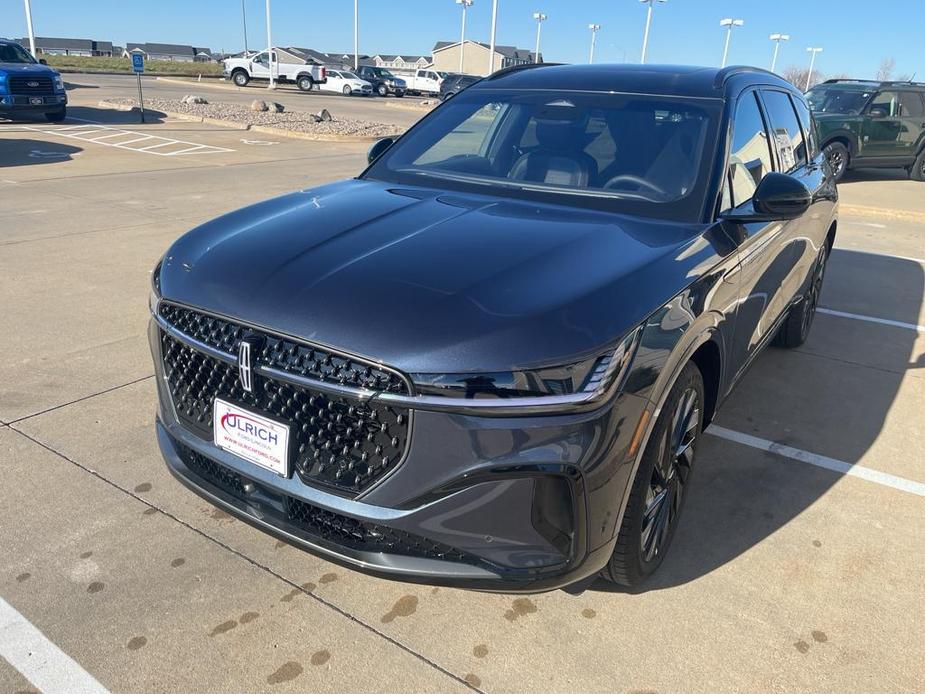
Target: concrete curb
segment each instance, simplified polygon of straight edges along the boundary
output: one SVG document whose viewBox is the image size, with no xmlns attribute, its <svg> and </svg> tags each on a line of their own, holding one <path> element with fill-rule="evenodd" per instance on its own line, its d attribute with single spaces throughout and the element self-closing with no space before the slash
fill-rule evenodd
<svg viewBox="0 0 925 694">
<path fill-rule="evenodd" d="M 157 112 L 169 117 L 181 120 L 206 124 L 242 131 L 257 132 L 282 137 L 314 141 L 352 143 L 373 143 L 383 138 L 379 136 L 360 136 L 329 134 L 318 134 L 297 132 L 271 126 L 253 125 L 232 121 L 199 116 L 169 111 L 163 111 L 158 109 Z M 124 112 L 136 111 L 138 107 L 100 101 L 98 105 L 100 108 Z"/>
</svg>

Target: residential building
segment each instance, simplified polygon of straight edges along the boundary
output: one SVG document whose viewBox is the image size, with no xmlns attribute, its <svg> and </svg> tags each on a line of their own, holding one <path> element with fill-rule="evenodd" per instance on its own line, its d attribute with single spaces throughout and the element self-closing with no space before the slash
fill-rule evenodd
<svg viewBox="0 0 925 694">
<path fill-rule="evenodd" d="M 475 75 L 484 75 L 508 67 L 534 62 L 534 56 L 532 51 L 511 46 L 496 45 L 494 54 L 491 58 L 491 71 L 489 67 L 490 45 L 486 43 L 473 41 L 467 39 L 462 46 L 459 42 L 451 42 L 441 41 L 436 43 L 433 49 L 432 68 L 438 71 L 459 72 L 460 52 L 463 52 L 464 72 Z M 537 62 L 543 63 L 542 52 Z"/>
<path fill-rule="evenodd" d="M 405 71 L 410 72 L 428 67 L 432 62 L 428 57 L 419 55 L 398 55 L 378 54 L 373 56 L 374 66 L 387 68 L 398 73 Z"/>
<path fill-rule="evenodd" d="M 211 49 L 185 45 L 164 44 L 156 43 L 136 43 L 128 42 L 123 52 L 124 57 L 130 56 L 136 49 L 140 49 L 147 59 L 186 62 L 209 62 L 213 60 Z"/>
<path fill-rule="evenodd" d="M 87 39 L 35 37 L 36 54 L 48 55 L 95 56 L 102 56 L 109 57 L 113 55 L 113 44 L 109 41 L 99 41 Z M 17 39 L 17 42 L 28 50 L 30 46 L 28 38 Z"/>
</svg>

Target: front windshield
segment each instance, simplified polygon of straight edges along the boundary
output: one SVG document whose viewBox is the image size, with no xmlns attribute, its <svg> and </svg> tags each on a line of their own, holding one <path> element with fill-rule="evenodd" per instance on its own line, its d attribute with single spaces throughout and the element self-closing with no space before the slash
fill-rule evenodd
<svg viewBox="0 0 925 694">
<path fill-rule="evenodd" d="M 807 101 L 814 112 L 819 113 L 829 113 L 847 115 L 859 114 L 874 92 L 851 89 L 815 87 L 806 94 Z"/>
<path fill-rule="evenodd" d="M 373 179 L 428 186 L 438 181 L 446 187 L 621 211 L 646 213 L 667 218 L 691 219 L 700 216 L 707 176 L 705 151 L 711 153 L 721 101 L 605 93 L 479 90 L 463 92 L 437 109 L 376 161 L 366 175 Z"/>
<path fill-rule="evenodd" d="M 26 50 L 17 44 L 0 44 L 0 62 L 11 63 L 24 63 L 31 64 L 36 62 Z"/>
<path fill-rule="evenodd" d="M 394 79 L 394 75 L 389 71 L 385 69 L 380 69 L 379 74 L 380 77 L 387 79 Z"/>
<path fill-rule="evenodd" d="M 345 79 L 358 80 L 359 80 L 358 76 L 353 73 L 346 72 L 342 73 L 342 75 Z"/>
</svg>

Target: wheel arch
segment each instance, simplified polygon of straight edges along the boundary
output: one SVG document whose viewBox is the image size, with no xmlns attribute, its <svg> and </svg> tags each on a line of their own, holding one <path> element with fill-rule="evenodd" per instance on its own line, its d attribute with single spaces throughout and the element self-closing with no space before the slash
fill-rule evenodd
<svg viewBox="0 0 925 694">
<path fill-rule="evenodd" d="M 857 151 L 854 138 L 848 131 L 837 131 L 826 137 L 821 146 L 821 150 L 834 142 L 839 142 L 847 147 L 849 154 L 852 158 L 856 155 Z"/>
<path fill-rule="evenodd" d="M 713 419 L 718 404 L 722 369 L 722 359 L 719 345 L 711 335 L 694 351 L 689 360 L 697 366 L 701 373 L 704 385 L 704 407 L 703 426 L 706 427 Z"/>
</svg>

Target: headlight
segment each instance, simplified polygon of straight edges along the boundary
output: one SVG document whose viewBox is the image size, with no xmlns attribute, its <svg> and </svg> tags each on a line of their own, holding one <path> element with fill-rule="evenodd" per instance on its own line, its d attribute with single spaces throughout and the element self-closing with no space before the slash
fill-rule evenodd
<svg viewBox="0 0 925 694">
<path fill-rule="evenodd" d="M 641 328 L 636 328 L 614 348 L 599 356 L 565 365 L 538 369 L 505 372 L 461 374 L 411 374 L 416 390 L 423 397 L 442 397 L 468 400 L 507 399 L 506 404 L 516 408 L 519 397 L 532 406 L 541 405 L 544 397 L 561 404 L 595 402 L 621 387 L 638 345 Z"/>
<path fill-rule="evenodd" d="M 152 315 L 157 315 L 159 301 L 161 297 L 160 284 L 160 274 L 162 265 L 162 261 L 159 261 L 152 273 L 151 285 L 149 293 L 149 309 Z"/>
<path fill-rule="evenodd" d="M 8 94 L 8 88 L 7 75 L 3 73 L 0 73 L 0 94 Z"/>
<path fill-rule="evenodd" d="M 59 91 L 65 91 L 64 84 L 62 78 L 58 73 L 53 78 L 54 88 Z"/>
</svg>

